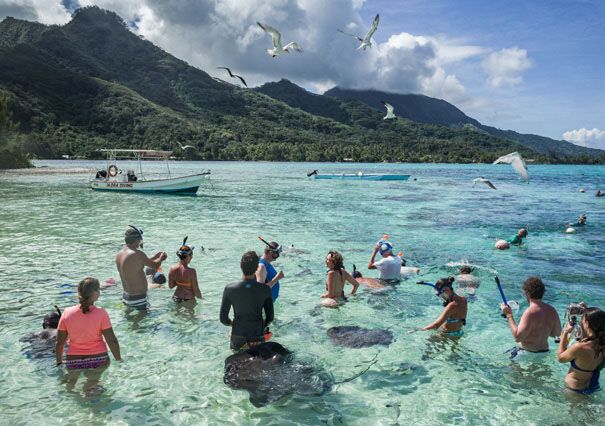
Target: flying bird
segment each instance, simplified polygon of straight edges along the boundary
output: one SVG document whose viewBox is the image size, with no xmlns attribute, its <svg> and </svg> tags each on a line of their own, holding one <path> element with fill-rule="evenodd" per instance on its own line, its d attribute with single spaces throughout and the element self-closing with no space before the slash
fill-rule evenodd
<svg viewBox="0 0 605 426">
<path fill-rule="evenodd" d="M 372 48 L 371 38 L 377 29 L 379 22 L 379 14 L 377 14 L 374 19 L 370 29 L 367 33 L 363 38 L 354 34 L 350 34 L 339 29 L 336 30 L 342 33 L 353 37 L 357 39 L 362 44 L 356 49 L 361 49 L 366 50 L 367 47 Z"/>
<path fill-rule="evenodd" d="M 196 148 L 190 145 L 184 145 L 184 146 L 178 141 L 175 142 L 180 146 L 181 150 L 183 150 L 183 151 L 187 149 L 194 149 Z"/>
<path fill-rule="evenodd" d="M 281 35 L 279 31 L 270 26 L 262 24 L 257 22 L 258 26 L 264 31 L 270 35 L 272 39 L 273 47 L 272 49 L 266 49 L 266 52 L 273 57 L 274 57 L 288 53 L 292 50 L 299 52 L 303 52 L 303 50 L 297 42 L 291 42 L 282 47 L 281 40 Z"/>
<path fill-rule="evenodd" d="M 392 119 L 396 118 L 396 117 L 394 113 L 394 107 L 390 104 L 384 101 L 381 101 L 381 103 L 385 106 L 387 111 L 387 114 L 384 118 L 383 116 L 383 120 Z"/>
<path fill-rule="evenodd" d="M 495 160 L 493 164 L 504 163 L 510 164 L 513 168 L 519 175 L 524 181 L 529 182 L 529 177 L 526 163 L 518 152 L 514 152 L 503 156 Z"/>
<path fill-rule="evenodd" d="M 482 177 L 480 177 L 473 180 L 473 187 L 478 183 L 484 183 L 491 188 L 495 190 L 497 189 L 489 180 Z"/>
<path fill-rule="evenodd" d="M 243 77 L 240 76 L 232 73 L 232 71 L 227 67 L 217 67 L 217 69 L 222 69 L 227 70 L 228 73 L 230 77 L 234 78 L 238 78 L 243 84 L 246 88 L 248 87 L 247 84 L 243 78 Z"/>
</svg>

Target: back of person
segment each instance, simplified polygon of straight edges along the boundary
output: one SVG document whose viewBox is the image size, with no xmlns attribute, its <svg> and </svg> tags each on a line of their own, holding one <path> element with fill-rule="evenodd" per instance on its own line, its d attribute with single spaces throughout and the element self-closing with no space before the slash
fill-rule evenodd
<svg viewBox="0 0 605 426">
<path fill-rule="evenodd" d="M 519 342 L 524 349 L 531 351 L 540 351 L 548 349 L 548 338 L 558 333 L 560 326 L 560 321 L 556 310 L 551 306 L 543 302 L 538 303 L 532 303 L 528 309 L 524 313 L 522 318 L 528 329 L 525 335 L 528 337 L 522 338 Z"/>
<path fill-rule="evenodd" d="M 391 255 L 373 263 L 379 272 L 379 279 L 388 281 L 401 279 L 401 274 L 402 258 Z"/>
<path fill-rule="evenodd" d="M 263 307 L 267 301 L 267 299 L 271 299 L 271 289 L 265 285 L 262 285 L 255 280 L 245 280 L 228 285 L 225 289 L 223 298 L 228 300 L 234 311 L 234 316 L 232 333 L 239 336 L 250 337 L 262 336 L 264 333 L 264 322 L 262 314 Z"/>
<path fill-rule="evenodd" d="M 67 332 L 69 337 L 69 343 L 67 355 L 90 355 L 99 354 L 107 352 L 107 348 L 102 336 L 102 330 L 111 328 L 110 320 L 106 311 L 102 308 L 91 306 L 86 314 L 81 312 L 80 304 L 72 307 L 65 309 L 59 322 L 58 330 Z"/>
<path fill-rule="evenodd" d="M 169 274 L 171 280 L 175 281 L 176 287 L 175 292 L 172 299 L 187 300 L 194 299 L 195 295 L 193 289 L 193 284 L 191 274 L 192 269 L 182 264 L 179 264 L 172 267 Z"/>
<path fill-rule="evenodd" d="M 116 264 L 123 286 L 124 292 L 131 295 L 146 295 L 148 284 L 144 272 L 144 259 L 140 254 L 138 250 L 133 250 L 125 247 L 116 255 Z"/>
</svg>

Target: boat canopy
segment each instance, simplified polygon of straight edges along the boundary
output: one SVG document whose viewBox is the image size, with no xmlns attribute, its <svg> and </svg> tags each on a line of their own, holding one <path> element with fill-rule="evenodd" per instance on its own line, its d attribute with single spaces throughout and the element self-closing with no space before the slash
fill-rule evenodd
<svg viewBox="0 0 605 426">
<path fill-rule="evenodd" d="M 105 152 L 111 158 L 117 158 L 119 157 L 124 158 L 147 159 L 168 159 L 172 155 L 172 151 L 150 150 L 128 149 L 100 149 L 99 152 Z"/>
</svg>

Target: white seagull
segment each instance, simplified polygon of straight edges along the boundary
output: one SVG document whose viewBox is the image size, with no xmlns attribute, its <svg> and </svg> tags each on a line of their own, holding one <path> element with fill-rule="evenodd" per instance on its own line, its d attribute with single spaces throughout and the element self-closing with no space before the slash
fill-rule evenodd
<svg viewBox="0 0 605 426">
<path fill-rule="evenodd" d="M 281 40 L 281 35 L 279 31 L 270 26 L 262 24 L 259 22 L 257 22 L 260 28 L 271 36 L 273 45 L 273 49 L 266 49 L 267 53 L 273 57 L 274 57 L 288 53 L 290 53 L 290 49 L 299 52 L 303 52 L 303 50 L 297 42 L 291 42 L 282 47 Z"/>
<path fill-rule="evenodd" d="M 493 164 L 504 163 L 511 164 L 514 169 L 524 181 L 529 182 L 528 172 L 526 163 L 518 152 L 514 152 L 509 154 L 502 156 L 496 160 L 495 160 Z"/>
<path fill-rule="evenodd" d="M 184 146 L 178 141 L 176 141 L 177 143 L 183 151 L 187 149 L 194 149 L 196 148 L 190 145 L 184 145 Z"/>
<path fill-rule="evenodd" d="M 482 177 L 480 177 L 473 180 L 473 187 L 478 183 L 484 183 L 490 187 L 491 188 L 495 190 L 497 189 L 489 180 Z"/>
<path fill-rule="evenodd" d="M 396 118 L 396 117 L 394 113 L 394 107 L 390 104 L 384 101 L 381 101 L 381 103 L 385 106 L 387 111 L 387 114 L 384 118 L 383 116 L 383 120 L 392 119 Z"/>
<path fill-rule="evenodd" d="M 360 41 L 361 43 L 358 49 L 366 50 L 367 47 L 372 48 L 371 38 L 377 29 L 379 22 L 379 14 L 377 14 L 374 19 L 370 29 L 367 33 L 363 38 L 354 34 L 350 34 L 339 29 L 336 30 L 342 33 L 353 37 Z"/>
</svg>

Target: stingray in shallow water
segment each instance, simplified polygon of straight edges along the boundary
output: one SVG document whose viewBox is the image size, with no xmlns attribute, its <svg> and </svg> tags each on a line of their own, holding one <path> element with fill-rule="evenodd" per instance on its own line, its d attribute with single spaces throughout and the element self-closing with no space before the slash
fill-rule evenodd
<svg viewBox="0 0 605 426">
<path fill-rule="evenodd" d="M 295 394 L 309 396 L 320 396 L 329 391 L 333 383 L 333 378 L 329 373 L 315 368 L 310 365 L 295 359 L 294 354 L 276 342 L 266 342 L 247 350 L 237 353 L 226 358 L 225 363 L 224 383 L 234 389 L 248 390 L 250 397 L 250 402 L 257 407 L 263 406 L 289 395 Z"/>
<path fill-rule="evenodd" d="M 356 326 L 339 326 L 337 327 L 333 327 L 327 330 L 327 334 L 336 345 L 354 348 L 362 348 L 377 345 L 389 346 L 393 341 L 393 335 L 391 331 L 379 329 L 367 329 Z"/>
</svg>

